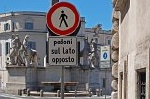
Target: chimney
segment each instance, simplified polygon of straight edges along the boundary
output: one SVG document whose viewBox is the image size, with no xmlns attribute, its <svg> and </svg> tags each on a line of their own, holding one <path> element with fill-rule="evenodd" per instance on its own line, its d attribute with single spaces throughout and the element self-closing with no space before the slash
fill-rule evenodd
<svg viewBox="0 0 150 99">
<path fill-rule="evenodd" d="M 53 5 L 58 2 L 60 1 L 58 0 L 52 0 L 52 5 Z"/>
</svg>

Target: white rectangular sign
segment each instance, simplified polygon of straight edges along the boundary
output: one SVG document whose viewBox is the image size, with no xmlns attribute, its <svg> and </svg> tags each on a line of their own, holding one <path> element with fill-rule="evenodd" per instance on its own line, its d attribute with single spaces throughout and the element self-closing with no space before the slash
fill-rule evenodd
<svg viewBox="0 0 150 99">
<path fill-rule="evenodd" d="M 77 65 L 77 50 L 78 52 L 77 47 L 77 38 L 72 36 L 60 37 L 62 36 L 56 36 L 52 37 L 49 37 L 49 63 L 50 65 L 59 66 L 73 66 Z"/>
<path fill-rule="evenodd" d="M 101 61 L 110 61 L 110 46 L 101 46 Z"/>
<path fill-rule="evenodd" d="M 100 49 L 101 51 L 100 55 L 101 54 L 100 62 L 101 64 L 101 68 L 109 68 L 110 66 L 110 46 L 101 46 L 100 48 L 102 49 Z"/>
</svg>

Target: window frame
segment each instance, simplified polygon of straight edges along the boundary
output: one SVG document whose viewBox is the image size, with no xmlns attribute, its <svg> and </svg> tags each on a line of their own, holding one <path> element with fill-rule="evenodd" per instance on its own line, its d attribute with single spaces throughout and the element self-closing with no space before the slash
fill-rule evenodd
<svg viewBox="0 0 150 99">
<path fill-rule="evenodd" d="M 10 30 L 10 24 L 9 23 L 5 23 L 4 26 L 4 31 Z"/>
<path fill-rule="evenodd" d="M 26 21 L 25 24 L 25 29 L 29 30 L 33 30 L 34 26 L 33 22 Z"/>
<path fill-rule="evenodd" d="M 5 55 L 11 54 L 10 53 L 10 44 L 11 43 L 7 42 L 5 44 Z"/>
</svg>

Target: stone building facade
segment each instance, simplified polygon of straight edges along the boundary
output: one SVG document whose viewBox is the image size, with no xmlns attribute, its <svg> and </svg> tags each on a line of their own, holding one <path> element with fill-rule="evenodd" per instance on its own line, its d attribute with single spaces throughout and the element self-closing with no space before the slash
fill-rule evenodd
<svg viewBox="0 0 150 99">
<path fill-rule="evenodd" d="M 143 1 L 135 0 L 113 0 L 113 15 L 112 22 L 113 20 L 112 33 L 114 34 L 112 40 L 112 48 L 114 51 L 112 55 L 112 59 L 116 62 L 112 67 L 112 75 L 114 76 L 114 80 L 112 82 L 112 86 L 114 90 L 112 93 L 112 99 L 150 99 L 150 79 L 149 81 L 150 73 L 150 69 L 149 62 L 150 56 L 149 58 L 150 52 L 150 28 L 149 30 L 150 21 L 148 20 L 150 16 L 150 12 L 148 11 L 150 3 L 150 1 L 148 0 Z"/>
<path fill-rule="evenodd" d="M 60 81 L 61 73 L 61 68 L 59 67 L 53 66 L 49 66 L 49 64 L 47 60 L 46 62 L 46 58 L 51 56 L 48 56 L 48 33 L 46 25 L 46 13 L 42 12 L 41 12 L 19 11 L 21 12 L 13 12 L 0 14 L 0 69 L 0 88 L 10 93 L 17 93 L 18 88 L 19 89 L 25 89 L 29 88 L 32 90 L 42 89 L 45 91 L 52 91 L 52 87 L 42 86 L 41 82 L 48 81 L 46 82 Z M 88 48 L 85 43 L 85 39 L 88 38 L 86 43 L 89 43 L 92 39 L 96 39 L 97 41 L 97 46 L 102 45 L 100 46 L 106 45 L 110 45 L 112 36 L 111 31 L 102 30 L 100 26 L 98 32 L 96 32 L 95 27 L 93 28 L 85 28 L 85 18 L 81 17 L 81 26 L 79 31 L 77 35 L 77 39 L 79 48 L 79 61 L 80 59 L 78 66 L 66 67 L 65 70 L 65 81 L 74 82 L 79 82 L 78 89 L 79 90 L 87 90 L 90 88 L 92 88 L 94 92 L 96 88 L 100 88 L 104 90 L 106 86 L 106 91 L 103 93 L 110 94 L 112 89 L 110 85 L 111 81 L 111 69 L 107 70 L 106 77 L 108 79 L 105 79 L 105 71 L 100 69 L 98 64 L 98 68 L 91 69 L 90 70 L 89 65 L 86 64 L 87 58 L 88 57 L 86 57 L 88 53 L 82 53 L 89 49 Z M 35 66 L 28 66 L 8 65 L 6 64 L 7 58 L 10 53 L 10 49 L 12 46 L 12 34 L 18 35 L 20 39 L 21 42 L 23 42 L 24 37 L 29 34 L 29 47 L 33 48 L 37 51 L 38 55 L 38 64 Z M 99 54 L 100 56 L 100 51 Z"/>
<path fill-rule="evenodd" d="M 22 11 L 20 12 L 16 12 L 4 13 L 0 14 L 0 76 L 1 74 L 0 83 L 1 89 L 7 89 L 9 85 L 10 86 L 16 88 L 20 88 L 20 86 L 25 86 L 26 79 L 25 76 L 26 71 L 28 71 L 27 69 L 22 66 L 24 68 L 16 68 L 19 70 L 11 70 L 9 73 L 8 69 L 13 69 L 11 68 L 7 68 L 7 66 L 6 62 L 8 61 L 8 57 L 10 53 L 11 47 L 13 46 L 12 41 L 12 35 L 18 35 L 21 43 L 22 42 L 23 42 L 24 37 L 27 35 L 29 35 L 29 40 L 28 47 L 32 48 L 37 51 L 38 51 L 38 58 L 39 56 L 37 67 L 43 67 L 44 65 L 44 60 L 46 56 L 46 45 L 47 35 L 47 31 L 45 23 L 46 18 L 45 15 L 47 13 L 37 12 L 30 12 Z M 14 76 L 14 75 L 18 75 L 19 76 Z M 32 79 L 31 77 L 29 80 Z M 12 74 L 15 73 L 17 74 Z M 35 78 L 37 77 L 32 77 Z"/>
</svg>

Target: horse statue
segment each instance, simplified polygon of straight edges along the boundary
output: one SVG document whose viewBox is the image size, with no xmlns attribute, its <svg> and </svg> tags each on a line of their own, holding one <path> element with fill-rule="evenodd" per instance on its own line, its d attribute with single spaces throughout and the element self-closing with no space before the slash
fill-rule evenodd
<svg viewBox="0 0 150 99">
<path fill-rule="evenodd" d="M 36 65 L 37 67 L 38 63 L 37 65 L 38 61 L 38 58 L 37 51 L 33 49 L 27 49 L 27 52 L 28 56 L 27 54 L 28 62 L 30 65 Z"/>
<path fill-rule="evenodd" d="M 29 36 L 28 35 L 26 36 L 25 37 L 22 44 L 25 52 L 26 60 L 26 64 L 25 62 L 26 66 L 29 65 L 37 65 L 37 61 L 38 57 L 37 58 L 38 54 L 37 56 L 37 51 L 31 48 L 28 48 L 27 44 L 28 46 L 28 42 Z"/>
</svg>

